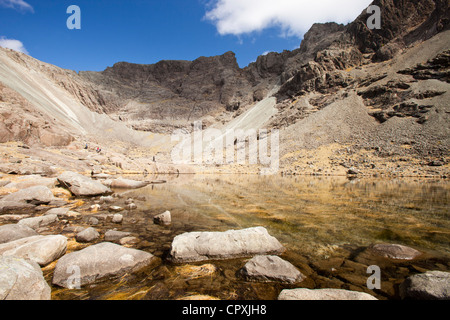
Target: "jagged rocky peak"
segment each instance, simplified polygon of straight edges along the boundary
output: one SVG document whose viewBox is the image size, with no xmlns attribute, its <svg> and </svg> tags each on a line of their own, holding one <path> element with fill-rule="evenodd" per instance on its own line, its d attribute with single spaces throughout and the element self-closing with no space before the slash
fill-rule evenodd
<svg viewBox="0 0 450 320">
<path fill-rule="evenodd" d="M 84 72 L 79 75 L 91 82 L 94 87 L 101 87 L 100 91 L 106 102 L 109 113 L 122 114 L 121 119 L 125 118 L 138 121 L 148 119 L 189 120 L 230 110 L 235 110 L 237 105 L 250 103 L 253 99 L 252 85 L 238 64 L 234 53 L 230 51 L 221 55 L 209 57 L 200 57 L 193 61 L 173 60 L 164 60 L 154 64 L 144 65 L 122 62 L 118 63 L 102 72 Z M 129 107 L 130 103 L 135 107 L 132 111 Z"/>
<path fill-rule="evenodd" d="M 315 23 L 305 35 L 302 41 L 298 52 L 302 54 L 310 54 L 319 50 L 323 50 L 324 49 L 337 39 L 339 35 L 345 31 L 345 27 L 343 24 L 339 24 L 332 22 L 327 23 Z"/>
<path fill-rule="evenodd" d="M 391 0 L 375 0 L 372 4 L 381 7 L 381 29 L 375 29 L 371 30 L 367 27 L 366 22 L 370 15 L 364 10 L 358 18 L 347 27 L 347 33 L 352 36 L 353 41 L 361 52 L 366 53 L 377 53 L 374 57 L 375 61 L 391 59 L 401 48 L 408 46 L 417 41 L 423 41 L 428 39 L 436 34 L 449 28 L 449 19 L 450 13 L 448 0 L 426 0 L 422 1 L 412 0 L 405 0 L 401 1 Z"/>
</svg>

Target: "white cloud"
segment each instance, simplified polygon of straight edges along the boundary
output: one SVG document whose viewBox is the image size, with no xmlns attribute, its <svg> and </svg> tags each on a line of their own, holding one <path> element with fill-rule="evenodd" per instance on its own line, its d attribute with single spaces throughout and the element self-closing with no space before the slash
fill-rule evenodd
<svg viewBox="0 0 450 320">
<path fill-rule="evenodd" d="M 4 37 L 0 37 L 0 47 L 12 49 L 19 52 L 26 53 L 24 54 L 29 54 L 28 52 L 21 41 L 13 39 L 8 39 Z"/>
<path fill-rule="evenodd" d="M 33 12 L 34 12 L 34 10 L 32 6 L 23 0 L 0 0 L 0 6 L 13 9 L 26 11 L 27 10 Z"/>
<path fill-rule="evenodd" d="M 267 28 L 274 27 L 280 28 L 280 35 L 285 36 L 295 36 L 302 37 L 314 23 L 323 23 L 328 22 L 347 23 L 353 21 L 373 0 L 271 0 L 214 0 L 207 5 L 209 9 L 206 13 L 205 18 L 214 23 L 220 35 L 241 35 L 261 31 Z"/>
</svg>

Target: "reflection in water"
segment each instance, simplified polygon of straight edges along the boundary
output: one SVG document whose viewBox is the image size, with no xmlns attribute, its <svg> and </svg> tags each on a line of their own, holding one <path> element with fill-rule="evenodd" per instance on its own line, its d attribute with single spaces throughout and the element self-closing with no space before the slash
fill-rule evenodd
<svg viewBox="0 0 450 320">
<path fill-rule="evenodd" d="M 365 290 L 365 270 L 359 262 L 344 260 L 362 248 L 374 243 L 385 242 L 404 244 L 425 251 L 447 255 L 450 251 L 450 213 L 448 209 L 450 184 L 446 181 L 437 181 L 405 179 L 391 180 L 358 179 L 350 181 L 344 177 L 294 177 L 239 175 L 182 175 L 157 178 L 167 180 L 165 184 L 150 185 L 142 189 L 123 192 L 123 199 L 145 196 L 146 202 L 137 202 L 138 210 L 127 212 L 120 230 L 133 232 L 142 240 L 138 247 L 164 259 L 162 266 L 142 277 L 137 276 L 125 283 L 105 284 L 77 292 L 61 290 L 54 294 L 55 298 L 174 299 L 197 293 L 211 295 L 223 299 L 275 299 L 282 288 L 288 287 L 275 284 L 246 283 L 236 277 L 236 272 L 243 264 L 245 259 L 226 261 L 213 261 L 215 271 L 207 276 L 193 279 L 184 277 L 179 266 L 172 266 L 164 260 L 174 236 L 189 231 L 221 231 L 259 226 L 263 226 L 288 249 L 284 257 L 309 276 L 301 287 L 331 287 L 351 289 Z M 353 273 L 350 277 L 344 273 L 332 278 L 324 266 L 341 259 L 336 267 L 349 265 Z M 173 224 L 167 228 L 153 224 L 152 217 L 167 210 L 171 211 Z M 423 270 L 413 265 L 392 270 L 391 278 L 404 278 L 412 271 Z M 390 283 L 378 298 L 394 297 L 398 294 Z M 428 268 L 448 269 L 449 265 L 446 259 Z M 360 270 L 360 279 L 355 276 L 355 270 Z M 210 270 L 204 267 L 199 270 Z"/>
<path fill-rule="evenodd" d="M 174 221 L 179 221 L 178 228 L 192 230 L 226 230 L 232 228 L 244 228 L 256 226 L 264 226 L 283 243 L 291 249 L 299 250 L 303 254 L 314 255 L 316 247 L 349 244 L 363 246 L 382 241 L 395 241 L 403 244 L 449 252 L 450 213 L 448 209 L 450 184 L 446 182 L 436 182 L 405 180 L 354 180 L 350 181 L 345 178 L 289 177 L 242 175 L 205 176 L 187 175 L 165 184 L 130 192 L 131 196 L 143 193 L 147 198 L 146 209 L 156 212 L 170 210 Z"/>
</svg>

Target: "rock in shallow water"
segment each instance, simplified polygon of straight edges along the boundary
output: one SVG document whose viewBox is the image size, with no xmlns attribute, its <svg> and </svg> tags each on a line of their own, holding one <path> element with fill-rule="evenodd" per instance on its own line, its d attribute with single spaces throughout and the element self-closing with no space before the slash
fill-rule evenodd
<svg viewBox="0 0 450 320">
<path fill-rule="evenodd" d="M 434 271 L 427 271 L 429 272 L 414 275 L 406 279 L 400 286 L 400 294 L 403 299 L 437 300 L 450 300 L 450 272 Z"/>
<path fill-rule="evenodd" d="M 78 233 L 77 232 L 76 238 L 77 242 L 90 242 L 95 240 L 99 238 L 100 236 L 100 235 L 95 228 L 89 227 Z"/>
<path fill-rule="evenodd" d="M 6 257 L 0 257 L 0 300 L 51 300 L 51 289 L 44 278 L 41 269 L 37 263 L 16 257 L 10 256 Z"/>
<path fill-rule="evenodd" d="M 262 281 L 264 282 L 275 281 L 287 283 L 295 283 L 300 282 L 305 279 L 305 276 L 290 263 L 277 256 L 270 255 L 258 255 L 248 261 L 240 271 L 240 273 L 246 280 L 255 281 Z"/>
<path fill-rule="evenodd" d="M 285 249 L 277 239 L 269 235 L 266 229 L 262 227 L 256 227 L 240 230 L 231 230 L 224 232 L 194 232 L 186 233 L 176 236 L 173 241 L 170 253 L 170 259 L 175 262 L 187 262 L 208 260 L 215 259 L 226 259 L 250 256 L 261 254 L 281 254 Z"/>
<path fill-rule="evenodd" d="M 133 189 L 140 188 L 144 187 L 148 185 L 148 182 L 132 180 L 128 179 L 121 178 L 117 178 L 117 179 L 112 180 L 110 187 L 113 188 Z"/>
<path fill-rule="evenodd" d="M 30 260 L 35 262 L 42 266 L 45 266 L 62 256 L 66 252 L 67 246 L 67 238 L 61 235 L 51 235 L 47 236 L 37 235 L 38 236 L 33 236 L 16 240 L 0 245 L 0 256 L 13 256 Z"/>
<path fill-rule="evenodd" d="M 81 216 L 81 213 L 76 212 L 74 211 L 70 211 L 69 208 L 54 208 L 49 210 L 44 214 L 47 215 L 56 214 L 60 219 L 60 217 L 65 218 L 77 218 Z"/>
<path fill-rule="evenodd" d="M 412 248 L 403 245 L 395 244 L 386 244 L 376 244 L 370 247 L 369 246 L 369 251 L 381 256 L 388 258 L 400 260 L 411 260 L 421 255 L 421 252 Z"/>
<path fill-rule="evenodd" d="M 80 174 L 68 171 L 66 171 L 57 177 L 59 183 L 71 191 L 74 195 L 79 196 L 94 196 L 106 194 L 112 192 L 109 188 L 100 183 Z"/>
<path fill-rule="evenodd" d="M 339 289 L 308 289 L 300 288 L 296 289 L 283 289 L 278 297 L 278 300 L 378 300 L 373 296 L 366 293 L 347 290 Z"/>
<path fill-rule="evenodd" d="M 155 224 L 166 225 L 170 225 L 171 223 L 171 214 L 169 211 L 165 211 L 164 213 L 159 214 L 155 216 L 154 216 L 153 220 Z"/>
<path fill-rule="evenodd" d="M 97 282 L 107 278 L 121 276 L 127 273 L 133 273 L 147 267 L 154 266 L 158 263 L 159 259 L 151 254 L 143 251 L 127 248 L 108 242 L 104 242 L 99 244 L 93 245 L 79 251 L 68 254 L 59 259 L 54 270 L 53 280 L 53 284 L 67 288 L 73 287 L 77 283 L 81 286 Z"/>
<path fill-rule="evenodd" d="M 112 222 L 115 223 L 119 224 L 123 222 L 123 215 L 119 214 L 114 214 L 112 218 Z"/>
</svg>

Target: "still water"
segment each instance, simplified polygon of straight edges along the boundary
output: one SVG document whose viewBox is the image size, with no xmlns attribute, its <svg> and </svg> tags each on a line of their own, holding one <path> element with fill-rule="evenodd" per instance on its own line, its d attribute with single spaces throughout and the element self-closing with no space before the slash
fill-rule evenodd
<svg viewBox="0 0 450 320">
<path fill-rule="evenodd" d="M 167 183 L 150 185 L 141 189 L 123 192 L 123 200 L 145 196 L 146 201 L 136 201 L 138 209 L 124 212 L 124 222 L 117 230 L 133 232 L 142 241 L 135 247 L 152 253 L 162 259 L 162 265 L 155 270 L 78 290 L 54 289 L 54 299 L 177 299 L 200 294 L 223 299 L 275 299 L 282 288 L 304 287 L 311 288 L 332 287 L 370 292 L 364 286 L 365 266 L 374 263 L 359 255 L 367 246 L 376 243 L 397 243 L 413 247 L 427 253 L 431 257 L 415 263 L 411 262 L 386 264 L 383 290 L 373 293 L 380 299 L 390 299 L 398 297 L 398 283 L 410 274 L 430 270 L 449 270 L 450 240 L 450 182 L 445 180 L 407 179 L 363 179 L 349 180 L 345 177 L 317 177 L 297 176 L 293 177 L 242 175 L 183 175 L 153 178 L 165 179 Z M 235 274 L 247 259 L 213 261 L 187 265 L 172 265 L 165 260 L 173 237 L 184 232 L 197 231 L 221 231 L 263 226 L 287 248 L 282 257 L 295 265 L 309 278 L 297 286 L 245 282 Z M 167 210 L 172 213 L 172 225 L 167 228 L 153 224 L 153 216 Z M 105 223 L 101 226 L 106 230 L 116 226 Z M 332 268 L 340 274 L 329 274 Z"/>
</svg>

